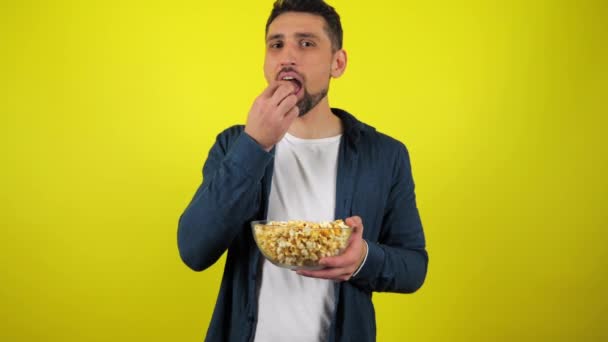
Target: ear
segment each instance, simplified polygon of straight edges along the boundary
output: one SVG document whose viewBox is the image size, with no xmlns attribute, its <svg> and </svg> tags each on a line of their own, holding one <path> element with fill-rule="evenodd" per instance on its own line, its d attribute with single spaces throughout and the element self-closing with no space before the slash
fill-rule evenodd
<svg viewBox="0 0 608 342">
<path fill-rule="evenodd" d="M 334 53 L 333 59 L 331 67 L 331 76 L 334 78 L 339 78 L 344 72 L 346 68 L 347 64 L 347 54 L 345 50 L 341 49 Z"/>
</svg>

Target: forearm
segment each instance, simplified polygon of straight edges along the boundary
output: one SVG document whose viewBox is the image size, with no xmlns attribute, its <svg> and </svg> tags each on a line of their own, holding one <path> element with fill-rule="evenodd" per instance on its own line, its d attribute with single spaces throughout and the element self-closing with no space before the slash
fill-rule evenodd
<svg viewBox="0 0 608 342">
<path fill-rule="evenodd" d="M 425 248 L 415 249 L 410 249 L 399 247 L 395 247 L 367 241 L 368 245 L 368 255 L 365 263 L 357 275 L 350 280 L 353 284 L 367 291 L 410 293 L 414 292 L 421 287 L 426 277 L 428 261 L 428 256 Z"/>
<path fill-rule="evenodd" d="M 408 293 L 414 292 L 422 286 L 426 276 L 428 264 L 428 256 L 425 237 L 415 198 L 414 186 L 408 152 L 404 145 L 396 159 L 394 180 L 387 201 L 387 205 L 384 212 L 381 231 L 377 240 L 368 242 L 368 253 L 367 260 L 357 275 L 350 280 L 353 284 L 367 291 L 382 291 Z"/>
<path fill-rule="evenodd" d="M 180 218 L 178 228 L 178 246 L 182 260 L 192 269 L 198 271 L 206 269 L 214 263 L 224 252 L 228 248 L 235 237 L 243 228 L 244 223 L 256 214 L 260 206 L 260 182 L 264 174 L 264 170 L 272 158 L 270 154 L 264 151 L 249 137 L 243 133 L 235 142 L 228 153 L 224 156 L 213 149 L 205 165 L 205 178 L 189 205 Z"/>
</svg>

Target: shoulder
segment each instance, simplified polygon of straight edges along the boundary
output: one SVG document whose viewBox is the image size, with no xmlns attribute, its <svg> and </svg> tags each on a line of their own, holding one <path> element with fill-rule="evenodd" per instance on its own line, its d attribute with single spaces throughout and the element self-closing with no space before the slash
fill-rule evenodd
<svg viewBox="0 0 608 342">
<path fill-rule="evenodd" d="M 389 185 L 402 180 L 404 176 L 411 172 L 411 162 L 409 153 L 405 143 L 387 134 L 378 131 L 371 126 L 365 125 L 361 132 L 359 148 L 362 163 L 372 170 L 386 176 L 385 180 Z"/>
<path fill-rule="evenodd" d="M 234 125 L 225 129 L 217 135 L 216 139 L 216 143 L 225 151 L 229 149 L 230 147 L 236 140 L 241 134 L 244 130 L 245 126 L 243 125 Z"/>
<path fill-rule="evenodd" d="M 221 132 L 218 134 L 217 138 L 220 139 L 226 139 L 231 140 L 229 139 L 234 139 L 240 135 L 244 130 L 245 126 L 243 125 L 234 125 L 225 129 Z"/>
<path fill-rule="evenodd" d="M 392 157 L 389 159 L 397 159 L 408 155 L 408 151 L 405 143 L 395 138 L 377 130 L 373 127 L 367 124 L 361 122 L 361 126 L 360 145 L 365 149 L 369 149 L 375 153 L 381 153 L 386 157 Z"/>
</svg>

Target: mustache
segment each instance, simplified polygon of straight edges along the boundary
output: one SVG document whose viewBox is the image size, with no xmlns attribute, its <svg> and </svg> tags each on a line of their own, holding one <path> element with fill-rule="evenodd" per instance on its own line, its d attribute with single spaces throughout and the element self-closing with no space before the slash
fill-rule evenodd
<svg viewBox="0 0 608 342">
<path fill-rule="evenodd" d="M 299 75 L 299 77 L 303 80 L 304 80 L 304 76 L 295 69 L 292 67 L 284 67 L 276 74 L 275 79 L 277 80 L 279 79 L 279 75 L 284 72 L 294 72 Z"/>
</svg>

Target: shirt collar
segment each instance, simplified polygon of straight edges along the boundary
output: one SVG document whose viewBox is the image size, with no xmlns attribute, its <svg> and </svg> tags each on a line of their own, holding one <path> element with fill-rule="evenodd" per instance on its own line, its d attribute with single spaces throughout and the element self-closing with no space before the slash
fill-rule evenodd
<svg viewBox="0 0 608 342">
<path fill-rule="evenodd" d="M 351 142 L 356 144 L 360 138 L 361 132 L 365 129 L 365 125 L 354 117 L 353 115 L 344 110 L 337 108 L 331 108 L 332 113 L 340 118 L 343 124 L 344 131 L 343 133 L 346 138 Z"/>
</svg>

